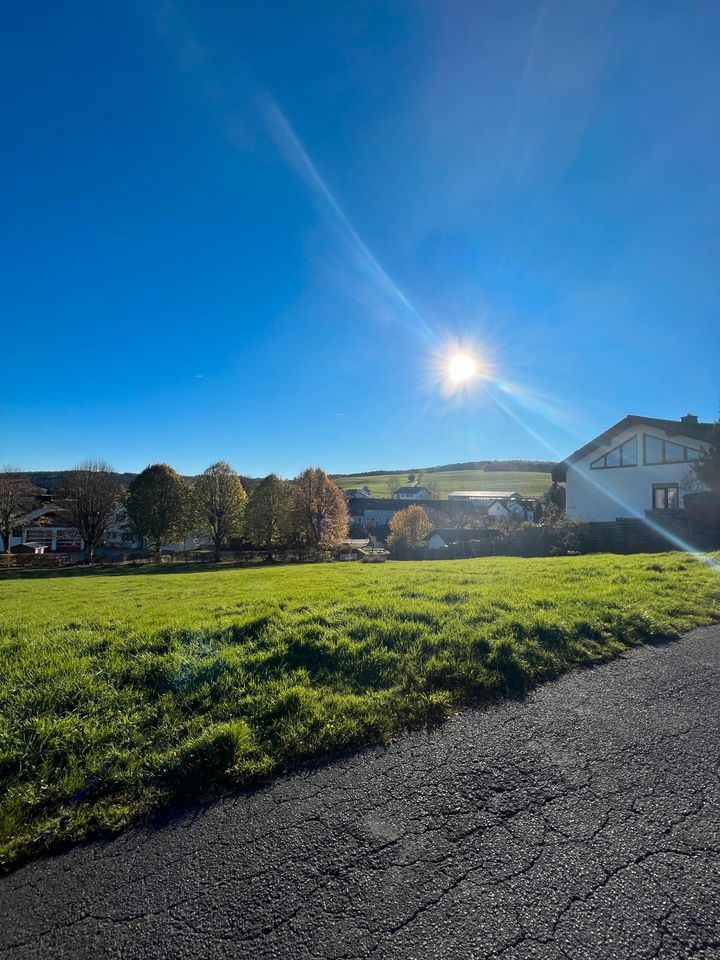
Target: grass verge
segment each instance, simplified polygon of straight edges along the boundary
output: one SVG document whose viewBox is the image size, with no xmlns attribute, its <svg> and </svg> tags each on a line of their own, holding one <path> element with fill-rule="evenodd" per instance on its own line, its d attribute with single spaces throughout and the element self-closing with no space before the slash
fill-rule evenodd
<svg viewBox="0 0 720 960">
<path fill-rule="evenodd" d="M 492 558 L 468 561 L 211 570 L 166 569 L 115 574 L 16 579 L 0 582 L 0 867 L 7 869 L 37 851 L 127 825 L 167 804 L 254 782 L 307 759 L 390 738 L 404 727 L 443 719 L 455 708 L 474 699 L 518 692 L 572 667 L 605 661 L 630 645 L 676 637 L 693 627 L 720 619 L 720 575 L 685 555 L 675 554 L 538 559 Z"/>
</svg>

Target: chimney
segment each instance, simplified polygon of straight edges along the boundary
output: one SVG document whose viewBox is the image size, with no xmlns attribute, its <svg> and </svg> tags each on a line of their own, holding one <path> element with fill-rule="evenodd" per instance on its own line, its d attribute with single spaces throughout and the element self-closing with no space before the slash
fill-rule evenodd
<svg viewBox="0 0 720 960">
<path fill-rule="evenodd" d="M 681 423 L 686 424 L 698 424 L 698 416 L 693 414 L 688 413 L 681 418 Z"/>
</svg>

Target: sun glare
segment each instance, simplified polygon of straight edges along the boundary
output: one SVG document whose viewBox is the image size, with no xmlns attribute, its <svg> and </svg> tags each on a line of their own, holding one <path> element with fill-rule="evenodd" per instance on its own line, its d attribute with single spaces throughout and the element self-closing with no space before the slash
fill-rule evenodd
<svg viewBox="0 0 720 960">
<path fill-rule="evenodd" d="M 475 359 L 469 355 L 464 353 L 457 353 L 451 358 L 448 369 L 450 378 L 454 384 L 459 384 L 470 379 L 476 375 L 478 371 L 478 365 Z"/>
</svg>

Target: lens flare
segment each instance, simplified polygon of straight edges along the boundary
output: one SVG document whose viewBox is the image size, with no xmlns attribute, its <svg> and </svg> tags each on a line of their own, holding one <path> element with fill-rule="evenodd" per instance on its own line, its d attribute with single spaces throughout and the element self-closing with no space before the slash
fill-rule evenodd
<svg viewBox="0 0 720 960">
<path fill-rule="evenodd" d="M 478 365 L 476 360 L 468 354 L 462 353 L 457 353 L 451 359 L 449 363 L 448 371 L 451 381 L 456 384 L 460 384 L 473 378 L 478 373 Z"/>
</svg>

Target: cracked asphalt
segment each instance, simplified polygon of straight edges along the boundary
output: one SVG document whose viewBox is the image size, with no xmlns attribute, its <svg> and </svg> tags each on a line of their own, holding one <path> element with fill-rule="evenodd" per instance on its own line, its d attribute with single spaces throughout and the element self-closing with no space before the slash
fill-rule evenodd
<svg viewBox="0 0 720 960">
<path fill-rule="evenodd" d="M 129 831 L 112 841 L 91 843 L 25 866 L 0 881 L 0 956 L 16 958 L 301 958 L 305 960 L 437 960 L 581 958 L 720 958 L 720 627 L 697 630 L 672 645 L 636 649 L 608 665 L 572 674 L 540 688 L 525 701 L 466 711 L 438 729 L 409 733 L 390 746 L 299 772 L 256 791 L 166 819 L 160 826 Z"/>
</svg>

